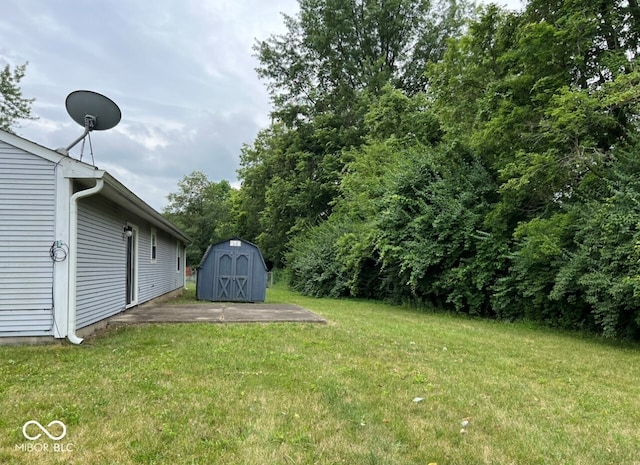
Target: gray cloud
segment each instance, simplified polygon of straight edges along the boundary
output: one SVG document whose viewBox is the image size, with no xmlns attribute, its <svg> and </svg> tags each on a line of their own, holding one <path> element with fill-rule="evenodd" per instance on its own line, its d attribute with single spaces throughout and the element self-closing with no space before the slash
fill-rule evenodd
<svg viewBox="0 0 640 465">
<path fill-rule="evenodd" d="M 4 0 L 0 27 L 0 65 L 8 63 L 13 66 L 29 61 L 27 73 L 21 84 L 24 96 L 37 98 L 32 109 L 41 119 L 25 123 L 16 131 L 22 136 L 53 149 L 66 146 L 82 133 L 82 128 L 70 119 L 64 107 L 65 96 L 73 90 L 87 89 L 102 93 L 116 102 L 122 110 L 122 121 L 114 130 L 92 133 L 91 138 L 96 165 L 108 170 L 153 207 L 160 209 L 166 204 L 166 195 L 175 190 L 180 177 L 195 170 L 203 171 L 210 179 L 235 181 L 241 145 L 252 142 L 258 130 L 266 124 L 270 107 L 264 83 L 258 81 L 254 68 L 258 65 L 251 52 L 254 41 L 284 31 L 281 13 L 296 14 L 297 0 L 260 0 L 122 1 L 115 0 L 87 1 Z M 87 141 L 82 160 L 91 160 Z M 74 157 L 81 156 L 79 144 L 71 150 Z"/>
</svg>

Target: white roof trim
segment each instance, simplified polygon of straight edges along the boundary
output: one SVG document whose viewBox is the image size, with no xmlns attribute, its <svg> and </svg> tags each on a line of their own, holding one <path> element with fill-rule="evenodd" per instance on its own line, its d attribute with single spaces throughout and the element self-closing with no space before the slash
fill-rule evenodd
<svg viewBox="0 0 640 465">
<path fill-rule="evenodd" d="M 54 163 L 58 163 L 61 159 L 69 157 L 47 148 L 29 140 L 23 138 L 12 133 L 7 132 L 3 130 L 0 130 L 0 140 L 25 151 L 38 156 Z"/>
<path fill-rule="evenodd" d="M 103 179 L 105 183 L 105 188 L 103 192 L 108 198 L 118 204 L 127 208 L 156 226 L 170 233 L 178 239 L 185 243 L 190 243 L 191 239 L 164 217 L 106 171 L 57 152 L 4 130 L 0 130 L 0 141 L 1 141 L 54 163 L 60 163 L 63 167 L 65 177 L 75 179 Z"/>
</svg>

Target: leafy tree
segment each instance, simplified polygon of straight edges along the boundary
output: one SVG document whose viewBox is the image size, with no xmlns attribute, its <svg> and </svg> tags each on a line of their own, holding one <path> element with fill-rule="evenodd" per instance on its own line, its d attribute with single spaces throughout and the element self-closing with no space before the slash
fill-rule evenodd
<svg viewBox="0 0 640 465">
<path fill-rule="evenodd" d="M 488 7 L 479 20 L 470 26 L 468 35 L 457 41 L 451 41 L 443 60 L 429 69 L 432 85 L 430 90 L 449 137 L 466 140 L 499 176 L 501 183 L 502 201 L 497 204 L 489 222 L 506 232 L 513 231 L 519 222 L 557 211 L 559 198 L 568 197 L 580 182 L 587 166 L 601 162 L 608 149 L 615 144 L 633 118 L 623 107 L 604 108 L 597 104 L 596 94 L 619 76 L 632 73 L 637 31 L 629 31 L 624 22 L 633 15 L 624 12 L 623 3 L 577 0 L 570 2 L 530 2 L 524 14 L 506 13 L 495 7 Z M 611 29 L 618 39 L 612 42 Z"/>
<path fill-rule="evenodd" d="M 519 17 L 514 13 L 509 13 L 493 5 L 483 11 L 479 18 L 469 24 L 467 33 L 456 39 L 449 40 L 441 60 L 429 63 L 427 69 L 429 84 L 428 93 L 433 102 L 433 108 L 437 113 L 447 138 L 466 144 L 471 144 L 483 128 L 484 121 L 492 114 L 482 100 L 496 95 L 495 83 L 508 74 L 510 64 L 504 60 L 503 56 L 513 45 L 519 21 Z"/>
<path fill-rule="evenodd" d="M 428 0 L 355 0 L 347 2 L 340 0 L 300 0 L 300 12 L 296 17 L 284 16 L 287 32 L 257 43 L 255 48 L 260 61 L 259 76 L 268 80 L 277 115 L 287 123 L 293 124 L 298 115 L 309 116 L 331 112 L 342 117 L 344 125 L 351 126 L 358 121 L 350 117 L 358 93 L 365 91 L 377 95 L 385 84 L 389 82 L 411 94 L 423 90 L 426 84 L 423 70 L 428 61 L 437 61 L 442 55 L 447 38 L 458 35 L 469 7 L 466 3 L 454 0 L 444 1 L 435 6 Z"/>
<path fill-rule="evenodd" d="M 28 99 L 23 97 L 19 84 L 25 73 L 27 63 L 17 67 L 12 71 L 8 63 L 0 73 L 0 128 L 6 131 L 13 132 L 11 128 L 17 124 L 19 120 L 32 120 L 37 119 L 31 112 L 31 105 L 35 99 Z"/>
<path fill-rule="evenodd" d="M 199 264 L 202 256 L 210 244 L 234 235 L 235 229 L 231 216 L 233 190 L 228 181 L 224 180 L 217 183 L 209 181 L 204 173 L 195 171 L 183 177 L 178 183 L 178 192 L 169 194 L 167 198 L 169 202 L 163 211 L 164 216 L 183 230 L 194 241 L 187 248 L 187 262 L 192 266 Z"/>
<path fill-rule="evenodd" d="M 254 240 L 261 248 L 266 260 L 277 266 L 281 266 L 287 242 L 294 235 L 307 227 L 327 218 L 330 212 L 330 203 L 336 193 L 341 163 L 338 154 L 321 156 L 323 131 L 314 131 L 311 124 L 293 131 L 280 124 L 274 124 L 268 129 L 260 133 L 253 145 L 244 147 L 241 154 L 241 166 L 238 173 L 243 182 L 238 205 L 239 231 L 249 240 Z"/>
<path fill-rule="evenodd" d="M 578 298 L 588 305 L 589 319 L 596 328 L 606 336 L 640 337 L 640 184 L 638 180 L 640 173 L 640 164 L 637 159 L 638 139 L 636 134 L 634 142 L 616 148 L 612 162 L 596 176 L 592 175 L 589 183 L 585 183 L 578 193 L 585 201 L 571 205 L 569 211 L 575 232 L 573 239 L 574 244 L 558 272 L 549 296 L 559 302 L 573 302 Z"/>
<path fill-rule="evenodd" d="M 376 100 L 387 83 L 402 87 L 409 96 L 425 88 L 424 63 L 441 57 L 446 37 L 457 34 L 462 27 L 462 18 L 467 4 L 452 0 L 433 6 L 429 0 L 359 0 L 348 2 L 333 0 L 301 0 L 299 14 L 295 17 L 285 16 L 286 34 L 272 37 L 256 44 L 260 77 L 267 79 L 274 104 L 274 125 L 257 138 L 254 145 L 243 150 L 239 176 L 248 195 L 242 194 L 242 203 L 252 210 L 252 226 L 243 220 L 247 230 L 261 225 L 256 240 L 267 257 L 277 265 L 282 263 L 288 241 L 297 234 L 329 218 L 344 168 L 352 155 L 349 149 L 360 147 L 366 136 L 364 119 L 370 104 Z"/>
<path fill-rule="evenodd" d="M 343 151 L 346 159 L 350 160 L 341 174 L 338 194 L 333 201 L 333 210 L 327 221 L 304 231 L 293 239 L 291 250 L 287 257 L 287 266 L 291 271 L 290 280 L 293 287 L 307 293 L 315 295 L 344 295 L 386 298 L 385 288 L 379 284 L 383 277 L 373 239 L 374 223 L 379 211 L 379 200 L 389 188 L 393 173 L 414 148 L 418 146 L 422 150 L 438 141 L 441 135 L 437 120 L 427 109 L 426 96 L 421 93 L 409 97 L 401 91 L 387 84 L 383 89 L 380 97 L 370 105 L 363 127 L 367 135 L 365 144 L 361 147 Z M 321 256 L 317 254 L 320 249 L 328 252 Z M 389 280 L 391 287 L 395 286 L 394 280 Z M 327 259 L 313 264 L 323 257 Z"/>
<path fill-rule="evenodd" d="M 259 132 L 254 142 L 250 145 L 245 144 L 241 149 L 240 160 L 240 167 L 238 171 L 238 177 L 243 180 L 234 204 L 234 215 L 237 221 L 238 229 L 241 236 L 250 241 L 255 242 L 262 229 L 260 221 L 261 213 L 265 207 L 265 192 L 275 169 L 271 160 L 275 158 L 274 154 L 277 150 L 280 129 L 280 125 L 274 125 Z M 262 254 L 266 255 L 263 249 Z"/>
</svg>

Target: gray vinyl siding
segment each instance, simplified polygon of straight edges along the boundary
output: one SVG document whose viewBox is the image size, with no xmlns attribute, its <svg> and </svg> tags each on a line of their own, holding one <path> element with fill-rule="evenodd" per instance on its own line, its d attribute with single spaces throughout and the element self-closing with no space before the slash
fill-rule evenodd
<svg viewBox="0 0 640 465">
<path fill-rule="evenodd" d="M 92 196 L 79 201 L 78 209 L 77 284 L 76 304 L 77 308 L 77 328 L 81 328 L 102 320 L 123 310 L 126 303 L 126 241 L 123 237 L 123 210 L 98 196 Z"/>
<path fill-rule="evenodd" d="M 151 263 L 151 226 L 143 223 L 139 228 L 140 241 L 139 246 L 140 251 L 139 260 L 139 299 L 140 303 L 144 302 L 184 286 L 184 274 L 182 268 L 179 273 L 176 269 L 176 250 L 177 244 L 176 239 L 161 230 L 157 230 L 157 259 L 155 263 Z"/>
<path fill-rule="evenodd" d="M 52 315 L 53 263 L 49 255 L 49 250 L 54 239 L 55 213 L 55 164 L 0 141 L 0 243 L 4 245 L 0 249 L 0 336 L 27 336 L 48 335 L 52 333 L 53 319 Z"/>
<path fill-rule="evenodd" d="M 125 209 L 97 195 L 80 200 L 78 213 L 78 272 L 77 295 L 77 327 L 82 328 L 120 312 L 126 308 L 126 240 L 123 235 L 123 228 L 127 223 L 138 227 L 138 304 L 142 303 L 184 286 L 182 270 L 176 273 L 176 240 L 157 227 L 157 259 L 155 263 L 151 263 L 151 224 L 132 214 Z"/>
</svg>

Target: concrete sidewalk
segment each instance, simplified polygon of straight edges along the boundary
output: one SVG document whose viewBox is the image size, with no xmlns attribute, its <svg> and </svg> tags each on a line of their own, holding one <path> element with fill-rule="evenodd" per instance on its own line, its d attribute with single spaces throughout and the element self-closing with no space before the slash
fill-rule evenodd
<svg viewBox="0 0 640 465">
<path fill-rule="evenodd" d="M 213 302 L 205 304 L 171 305 L 166 304 L 142 305 L 126 311 L 110 318 L 107 323 L 109 326 L 150 323 L 203 322 L 216 323 L 285 322 L 298 322 L 326 324 L 326 320 L 315 314 L 299 306 L 287 304 L 243 303 L 226 302 Z"/>
</svg>

